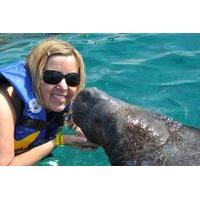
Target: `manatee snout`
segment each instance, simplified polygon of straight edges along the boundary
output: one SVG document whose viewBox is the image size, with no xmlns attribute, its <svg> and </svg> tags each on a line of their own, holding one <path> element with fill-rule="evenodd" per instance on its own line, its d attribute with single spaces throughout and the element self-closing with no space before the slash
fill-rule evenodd
<svg viewBox="0 0 200 200">
<path fill-rule="evenodd" d="M 87 88 L 85 89 L 80 91 L 76 98 L 75 99 L 72 105 L 72 110 L 76 113 L 77 110 L 75 109 L 79 109 L 81 108 L 83 110 L 85 108 L 85 111 L 89 111 L 87 110 L 86 109 L 91 108 L 96 104 L 97 104 L 100 98 L 100 94 L 96 88 Z"/>
<path fill-rule="evenodd" d="M 100 130 L 99 125 L 102 121 L 101 115 L 99 115 L 99 109 L 102 109 L 103 104 L 100 107 L 99 102 L 100 104 L 102 98 L 101 97 L 102 94 L 95 88 L 87 88 L 85 89 L 80 91 L 76 98 L 75 99 L 72 104 L 72 117 L 75 124 L 80 127 L 89 140 L 97 144 L 101 145 L 102 141 L 102 130 Z"/>
</svg>

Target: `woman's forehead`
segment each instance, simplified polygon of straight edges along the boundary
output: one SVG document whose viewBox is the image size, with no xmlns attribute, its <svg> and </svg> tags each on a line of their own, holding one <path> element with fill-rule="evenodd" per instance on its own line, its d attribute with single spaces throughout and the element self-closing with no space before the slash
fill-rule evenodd
<svg viewBox="0 0 200 200">
<path fill-rule="evenodd" d="M 69 70 L 70 71 L 78 71 L 78 68 L 76 60 L 74 56 L 72 55 L 64 56 L 66 55 L 53 55 L 51 56 L 50 56 L 45 67 L 45 69 L 59 70 L 60 72 L 60 70 L 64 72 Z"/>
</svg>

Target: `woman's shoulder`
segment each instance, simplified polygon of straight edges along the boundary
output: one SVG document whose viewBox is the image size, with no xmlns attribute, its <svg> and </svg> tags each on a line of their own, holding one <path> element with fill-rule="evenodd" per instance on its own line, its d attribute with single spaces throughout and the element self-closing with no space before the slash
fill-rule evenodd
<svg viewBox="0 0 200 200">
<path fill-rule="evenodd" d="M 13 92 L 14 89 L 13 88 L 6 80 L 6 82 L 4 81 L 0 81 L 0 92 L 1 96 L 0 97 L 3 98 L 4 97 L 5 98 L 9 98 L 9 96 L 11 96 Z"/>
<path fill-rule="evenodd" d="M 13 86 L 12 86 L 7 82 L 0 82 L 0 90 L 1 96 L 8 97 L 6 98 L 13 97 L 11 96 L 15 93 L 14 90 Z"/>
<path fill-rule="evenodd" d="M 17 95 L 13 87 L 9 83 L 5 82 L 0 84 L 0 107 L 1 107 L 0 109 L 4 106 L 9 109 L 15 112 L 16 116 L 19 116 L 21 112 L 22 105 L 22 101 L 20 99 Z"/>
</svg>

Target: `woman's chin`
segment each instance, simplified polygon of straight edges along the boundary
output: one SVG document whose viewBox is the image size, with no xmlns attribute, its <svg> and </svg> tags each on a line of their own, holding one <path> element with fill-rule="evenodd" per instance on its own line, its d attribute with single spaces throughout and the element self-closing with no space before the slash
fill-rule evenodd
<svg viewBox="0 0 200 200">
<path fill-rule="evenodd" d="M 63 106 L 53 106 L 47 110 L 49 110 L 55 112 L 60 112 L 64 110 L 65 109 L 65 105 L 61 105 Z"/>
</svg>

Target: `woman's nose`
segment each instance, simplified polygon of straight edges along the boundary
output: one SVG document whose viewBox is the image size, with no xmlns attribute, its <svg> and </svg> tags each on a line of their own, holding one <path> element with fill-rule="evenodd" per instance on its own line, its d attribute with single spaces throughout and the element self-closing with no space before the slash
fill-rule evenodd
<svg viewBox="0 0 200 200">
<path fill-rule="evenodd" d="M 60 87 L 58 88 L 64 89 L 64 90 L 68 89 L 68 86 L 64 78 L 56 85 Z"/>
</svg>

